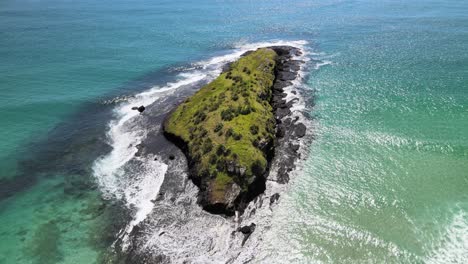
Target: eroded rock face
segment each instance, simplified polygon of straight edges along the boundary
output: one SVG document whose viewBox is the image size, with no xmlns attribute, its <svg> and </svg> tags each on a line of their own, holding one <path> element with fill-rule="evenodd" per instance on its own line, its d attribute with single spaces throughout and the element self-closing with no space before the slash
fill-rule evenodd
<svg viewBox="0 0 468 264">
<path fill-rule="evenodd" d="M 212 192 L 202 192 L 199 197 L 199 201 L 204 207 L 204 209 L 212 213 L 219 214 L 233 215 L 229 212 L 234 212 L 236 209 L 236 200 L 241 193 L 241 189 L 236 183 L 231 183 L 224 191 L 222 196 L 218 197 L 212 196 Z M 208 187 L 209 189 L 216 188 L 212 185 Z M 213 185 L 213 182 L 209 183 Z"/>
<path fill-rule="evenodd" d="M 291 171 L 295 168 L 295 162 L 300 156 L 299 150 L 300 146 L 298 140 L 306 135 L 306 128 L 304 124 L 300 123 L 297 116 L 292 113 L 291 108 L 298 99 L 296 98 L 286 101 L 287 94 L 285 92 L 285 87 L 292 85 L 292 80 L 287 80 L 295 76 L 296 79 L 299 71 L 304 61 L 292 59 L 292 56 L 301 54 L 300 50 L 292 47 L 285 47 L 281 46 L 282 52 L 276 52 L 281 55 L 278 60 L 281 62 L 276 69 L 277 78 L 273 87 L 273 97 L 272 104 L 275 108 L 276 128 L 276 152 L 282 157 L 275 160 L 276 173 L 269 175 L 269 180 L 284 184 L 289 181 Z M 291 94 L 295 95 L 298 93 L 294 90 L 288 90 Z M 278 47 L 271 47 L 274 49 Z"/>
</svg>

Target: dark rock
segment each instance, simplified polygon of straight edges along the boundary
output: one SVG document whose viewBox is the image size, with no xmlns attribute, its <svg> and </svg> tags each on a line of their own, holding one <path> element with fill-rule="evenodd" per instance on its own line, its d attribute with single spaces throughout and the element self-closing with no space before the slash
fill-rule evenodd
<svg viewBox="0 0 468 264">
<path fill-rule="evenodd" d="M 157 253 L 153 254 L 149 254 L 145 253 L 146 254 L 138 253 L 135 249 L 129 256 L 126 261 L 121 263 L 137 263 L 141 264 L 152 263 L 171 263 L 171 259 L 168 257 L 164 255 Z"/>
<path fill-rule="evenodd" d="M 243 233 L 244 235 L 244 237 L 241 245 L 243 246 L 244 245 L 246 241 L 254 231 L 256 227 L 256 224 L 254 223 L 252 223 L 248 226 L 244 226 L 237 229 L 237 231 Z"/>
<path fill-rule="evenodd" d="M 277 108 L 289 108 L 292 107 L 288 104 L 287 104 L 285 100 L 282 100 L 280 104 L 277 105 Z"/>
<path fill-rule="evenodd" d="M 176 157 L 172 154 L 170 155 L 169 156 L 169 160 L 174 160 L 175 158 Z"/>
<path fill-rule="evenodd" d="M 242 233 L 244 234 L 248 234 L 252 233 L 255 229 L 255 225 L 256 226 L 253 222 L 252 224 L 248 226 L 244 226 L 239 228 L 238 229 L 237 231 Z"/>
<path fill-rule="evenodd" d="M 240 56 L 243 57 L 244 57 L 254 52 L 253 50 L 249 50 L 251 51 L 247 51 Z"/>
<path fill-rule="evenodd" d="M 285 100 L 278 96 L 276 97 L 274 97 L 272 101 L 272 106 L 275 108 L 279 108 L 279 106 L 285 104 L 286 102 Z"/>
<path fill-rule="evenodd" d="M 272 205 L 274 203 L 279 199 L 280 195 L 279 193 L 277 193 L 273 194 L 270 198 L 270 205 Z"/>
<path fill-rule="evenodd" d="M 279 72 L 278 74 L 278 78 L 283 81 L 290 81 L 295 79 L 297 75 L 297 73 L 295 72 Z"/>
<path fill-rule="evenodd" d="M 306 126 L 302 123 L 300 123 L 295 126 L 295 135 L 300 138 L 304 137 L 306 133 Z"/>
<path fill-rule="evenodd" d="M 290 71 L 296 72 L 300 70 L 300 66 L 298 64 L 292 63 L 287 63 L 285 67 L 285 69 L 289 70 Z"/>
<path fill-rule="evenodd" d="M 256 210 L 254 207 L 250 213 L 250 217 L 252 217 L 254 214 L 255 216 Z"/>
<path fill-rule="evenodd" d="M 300 145 L 296 144 L 290 144 L 289 146 L 292 151 L 297 152 L 299 149 Z"/>
<path fill-rule="evenodd" d="M 142 144 L 138 144 L 134 147 L 136 147 L 138 151 L 135 153 L 136 158 L 137 157 L 141 156 L 144 150 L 144 146 Z"/>
<path fill-rule="evenodd" d="M 279 138 L 281 138 L 285 136 L 286 128 L 285 129 L 284 125 L 278 125 L 277 127 L 276 136 Z"/>
<path fill-rule="evenodd" d="M 274 83 L 273 89 L 278 91 L 282 92 L 285 87 L 292 85 L 293 84 L 289 81 L 276 80 L 275 85 Z"/>
<path fill-rule="evenodd" d="M 286 103 L 288 107 L 292 107 L 294 103 L 298 101 L 300 99 L 298 98 L 293 98 L 293 99 L 289 101 Z"/>
<path fill-rule="evenodd" d="M 269 48 L 273 49 L 280 57 L 285 57 L 290 56 L 292 50 L 296 49 L 296 48 L 289 46 L 273 46 Z"/>
<path fill-rule="evenodd" d="M 232 63 L 231 61 L 231 63 L 227 63 L 224 65 L 223 65 L 222 69 L 222 73 L 228 72 L 230 70 Z"/>
<path fill-rule="evenodd" d="M 276 92 L 283 92 L 284 91 L 283 87 L 277 86 L 273 86 L 273 91 Z"/>
<path fill-rule="evenodd" d="M 289 127 L 292 123 L 292 119 L 290 118 L 286 118 L 283 122 L 285 126 L 285 127 Z"/>
<path fill-rule="evenodd" d="M 296 49 L 294 50 L 293 51 L 296 56 L 301 56 L 302 54 L 302 53 L 299 49 Z"/>
<path fill-rule="evenodd" d="M 277 178 L 278 176 L 278 182 L 281 183 L 287 183 L 289 180 L 289 175 L 286 167 L 283 166 L 279 168 Z"/>
<path fill-rule="evenodd" d="M 276 114 L 277 118 L 280 119 L 284 118 L 284 117 L 289 115 L 291 114 L 291 110 L 288 108 L 279 108 L 281 109 L 277 109 Z"/>
<path fill-rule="evenodd" d="M 141 105 L 143 106 L 135 107 L 130 108 L 133 110 L 136 110 L 140 112 L 141 113 L 146 110 L 145 106 Z"/>
</svg>

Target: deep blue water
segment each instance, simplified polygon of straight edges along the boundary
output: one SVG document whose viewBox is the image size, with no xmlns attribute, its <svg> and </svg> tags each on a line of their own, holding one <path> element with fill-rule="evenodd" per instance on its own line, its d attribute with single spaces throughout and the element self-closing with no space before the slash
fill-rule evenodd
<svg viewBox="0 0 468 264">
<path fill-rule="evenodd" d="M 132 95 L 177 79 L 178 69 L 231 52 L 239 46 L 258 42 L 305 41 L 310 58 L 320 60 L 324 66 L 310 68 L 307 84 L 315 94 L 315 108 L 309 103 L 306 112 L 313 118 L 315 139 L 309 147 L 309 155 L 273 218 L 276 224 L 265 245 L 261 262 L 282 262 L 308 263 L 318 261 L 337 263 L 385 262 L 406 263 L 462 263 L 468 260 L 468 47 L 468 3 L 463 1 L 239 1 L 113 1 L 5 0 L 0 3 L 0 250 L 0 263 L 94 263 L 109 259 L 109 249 L 116 232 L 109 224 L 115 209 L 112 201 L 100 199 L 102 191 L 96 184 L 95 159 L 110 152 L 105 135 L 117 104 L 102 104 L 107 100 L 123 95 Z M 305 91 L 305 100 L 313 100 Z"/>
</svg>

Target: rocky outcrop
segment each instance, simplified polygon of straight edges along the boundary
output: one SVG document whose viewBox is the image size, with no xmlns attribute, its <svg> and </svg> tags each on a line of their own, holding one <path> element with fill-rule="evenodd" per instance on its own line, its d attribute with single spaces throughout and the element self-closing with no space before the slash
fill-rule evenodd
<svg viewBox="0 0 468 264">
<path fill-rule="evenodd" d="M 236 230 L 244 235 L 244 237 L 242 241 L 241 245 L 244 246 L 245 243 L 252 233 L 255 231 L 256 225 L 255 223 L 251 223 L 251 224 L 246 226 L 240 227 Z"/>
<path fill-rule="evenodd" d="M 136 110 L 141 113 L 146 110 L 145 106 L 141 105 L 143 106 L 136 107 L 132 107 L 132 110 Z"/>
<path fill-rule="evenodd" d="M 297 99 L 286 100 L 287 95 L 284 91 L 297 77 L 302 61 L 292 59 L 294 55 L 301 54 L 299 49 L 287 46 L 274 46 L 267 49 L 275 51 L 274 64 L 269 60 L 254 62 L 254 69 L 244 62 L 239 69 L 239 63 L 230 64 L 224 67 L 220 79 L 202 88 L 201 93 L 211 97 L 202 98 L 198 93 L 181 104 L 168 115 L 163 125 L 164 136 L 184 151 L 188 161 L 190 179 L 200 188 L 198 202 L 207 211 L 218 214 L 233 215 L 235 211 L 243 212 L 248 203 L 265 190 L 265 183 L 275 151 L 275 147 L 281 142 L 286 145 L 287 157 L 279 162 L 278 181 L 283 183 L 289 180 L 288 174 L 293 168 L 299 145 L 289 142 L 305 135 L 305 126 L 290 117 L 292 113 L 291 108 Z M 265 107 L 261 109 L 239 107 L 233 115 L 227 107 L 220 112 L 222 122 L 211 114 L 224 105 L 235 105 L 241 97 L 248 98 L 249 91 L 258 94 L 252 98 Z M 260 112 L 264 113 L 267 108 L 271 114 L 271 118 L 263 113 L 261 119 L 254 119 L 247 132 L 235 126 L 237 116 L 255 116 Z M 261 58 L 257 51 L 251 51 L 241 57 L 253 60 Z M 208 95 L 208 90 L 225 89 L 220 97 Z M 235 147 L 243 143 L 248 149 L 253 148 L 245 153 Z M 272 78 L 268 86 L 264 86 L 268 82 L 268 72 L 273 64 Z M 221 97 L 229 97 L 230 101 L 220 102 Z M 233 86 L 224 86 L 232 80 Z M 209 104 L 201 106 L 206 98 Z M 246 117 L 242 117 L 244 127 L 246 121 Z M 196 102 L 197 108 L 193 108 Z M 203 122 L 210 119 L 208 123 Z M 228 140 L 223 138 L 233 138 Z"/>
<path fill-rule="evenodd" d="M 293 59 L 294 55 L 301 55 L 301 51 L 297 48 L 285 46 L 270 47 L 278 53 L 277 64 L 275 71 L 276 78 L 273 87 L 273 94 L 272 105 L 275 111 L 276 125 L 276 152 L 281 152 L 281 156 L 276 164 L 277 170 L 277 174 L 274 180 L 283 184 L 289 182 L 289 174 L 295 167 L 295 162 L 299 156 L 298 152 L 299 148 L 298 139 L 304 137 L 306 133 L 306 127 L 303 123 L 299 122 L 297 117 L 293 118 L 291 108 L 299 98 L 293 98 L 286 101 L 287 94 L 284 89 L 285 88 L 292 85 L 292 81 L 297 78 L 301 65 L 305 62 Z M 297 94 L 296 91 L 291 91 L 291 94 Z M 278 196 L 276 200 L 280 197 Z"/>
</svg>

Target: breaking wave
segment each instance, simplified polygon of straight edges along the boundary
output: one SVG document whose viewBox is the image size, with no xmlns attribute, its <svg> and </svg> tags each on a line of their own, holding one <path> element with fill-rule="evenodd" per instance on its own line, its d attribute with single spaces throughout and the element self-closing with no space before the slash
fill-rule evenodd
<svg viewBox="0 0 468 264">
<path fill-rule="evenodd" d="M 468 215 L 465 211 L 461 211 L 455 215 L 451 222 L 447 227 L 445 233 L 440 240 L 440 243 L 435 248 L 425 262 L 430 264 L 441 263 L 466 263 L 468 256 Z"/>
<path fill-rule="evenodd" d="M 182 87 L 190 86 L 194 87 L 201 82 L 207 82 L 217 77 L 221 72 L 224 65 L 237 59 L 246 51 L 263 47 L 278 45 L 290 45 L 301 49 L 303 54 L 296 59 L 308 61 L 306 41 L 276 41 L 237 45 L 234 50 L 226 54 L 192 64 L 193 67 L 185 68 L 176 76 L 177 81 L 169 83 L 163 86 L 157 86 L 131 97 L 126 97 L 124 101 L 119 99 L 114 110 L 114 118 L 109 122 L 107 134 L 107 142 L 113 150 L 96 160 L 93 166 L 93 173 L 104 198 L 123 201 L 132 213 L 132 220 L 120 232 L 119 237 L 122 241 L 123 249 L 128 248 L 130 241 L 129 237 L 134 227 L 150 217 L 155 205 L 154 201 L 157 197 L 165 176 L 168 171 L 168 164 L 163 163 L 161 158 L 154 155 L 137 156 L 139 145 L 147 138 L 148 134 L 145 115 L 131 109 L 134 106 L 148 106 L 162 100 Z M 173 231 L 179 234 L 185 233 L 186 239 L 177 239 L 173 238 L 167 241 L 167 236 L 158 236 L 160 228 L 153 227 L 153 233 L 147 234 L 145 248 L 153 248 L 159 243 L 158 250 L 162 251 L 160 246 L 169 243 L 171 250 L 164 250 L 165 254 L 176 260 L 185 260 L 206 262 L 212 262 L 216 259 L 224 258 L 227 251 L 232 245 L 225 238 L 226 233 L 232 231 L 232 226 L 219 216 L 211 216 L 205 213 L 199 208 L 194 208 L 196 215 L 186 216 L 195 219 L 190 223 Z M 197 238 L 200 233 L 194 234 L 196 230 L 201 231 L 206 224 L 197 223 L 196 219 L 211 222 L 213 226 L 212 232 L 205 233 L 210 241 L 218 240 L 214 249 L 201 244 Z M 301 71 L 296 81 L 289 87 L 284 88 L 289 97 L 293 97 L 291 91 L 300 87 L 306 72 Z M 300 112 L 305 108 L 304 100 L 299 96 L 299 100 L 292 109 L 293 113 Z M 197 190 L 193 187 L 190 193 L 186 194 L 188 200 L 190 195 L 196 198 Z M 276 188 L 277 183 L 269 183 L 270 192 Z M 195 237 L 190 237 L 188 227 L 192 229 Z M 271 213 L 265 212 L 257 215 L 263 217 Z M 190 257 L 180 257 L 190 255 L 187 251 L 194 255 Z M 181 243 L 191 247 L 182 247 Z"/>
</svg>

